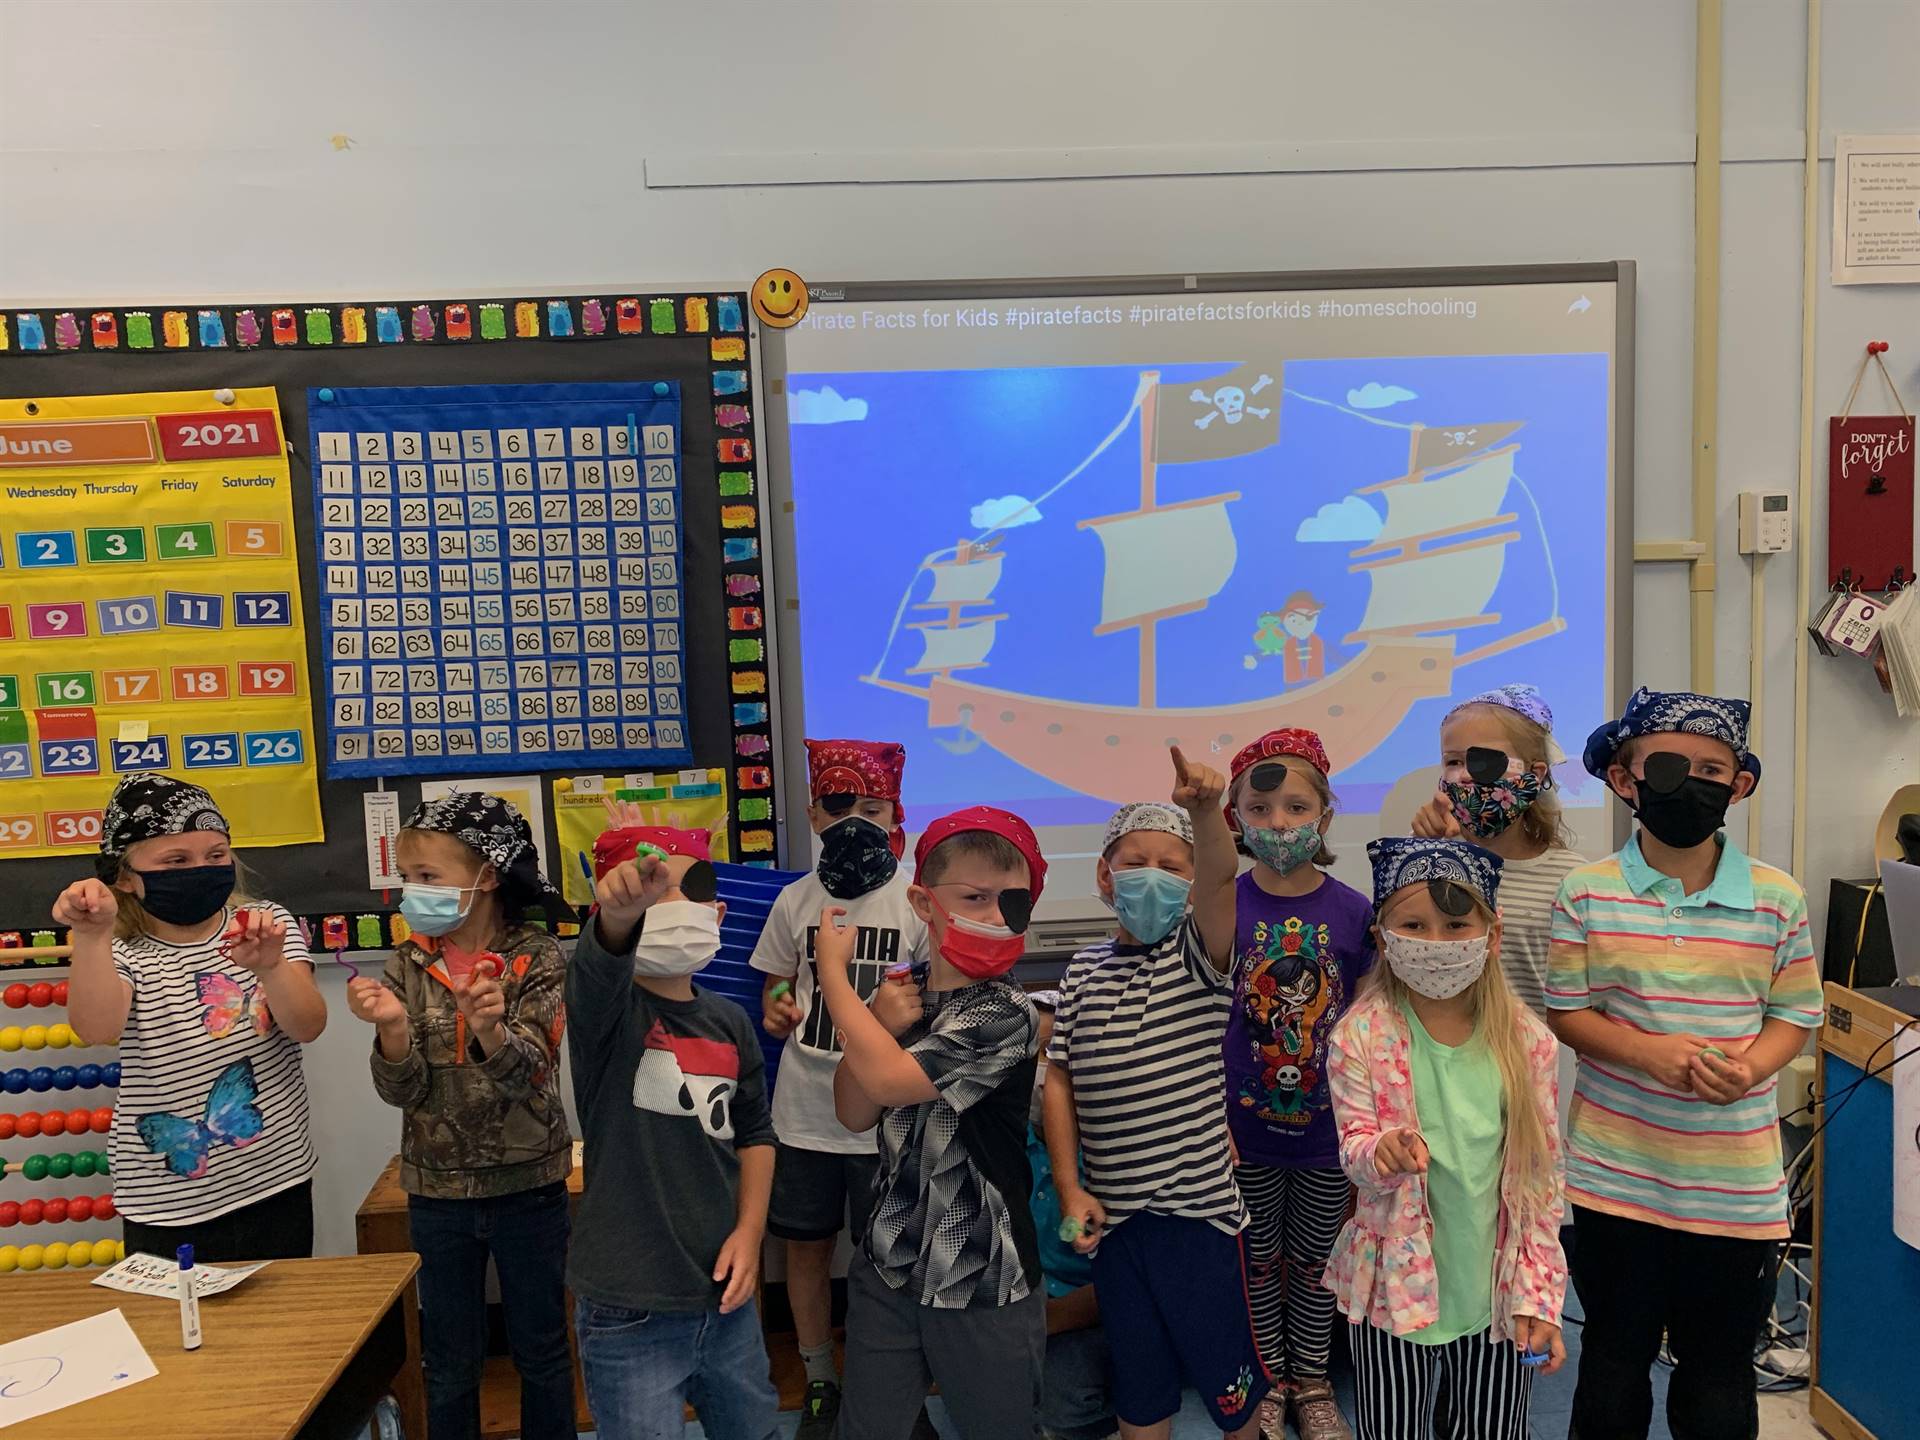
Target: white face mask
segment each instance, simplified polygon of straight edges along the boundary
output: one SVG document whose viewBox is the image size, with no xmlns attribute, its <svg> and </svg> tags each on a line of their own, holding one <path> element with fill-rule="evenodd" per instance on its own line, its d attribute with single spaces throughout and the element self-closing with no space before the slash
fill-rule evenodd
<svg viewBox="0 0 1920 1440">
<path fill-rule="evenodd" d="M 684 900 L 659 902 L 646 909 L 634 953 L 634 975 L 650 978 L 670 978 L 694 974 L 712 961 L 720 946 L 719 916 L 711 905 Z"/>
<path fill-rule="evenodd" d="M 1468 940 L 1446 941 L 1409 936 L 1387 929 L 1382 931 L 1382 951 L 1394 974 L 1412 991 L 1435 1000 L 1452 998 L 1473 984 L 1485 969 L 1492 935 L 1486 934 Z"/>
</svg>

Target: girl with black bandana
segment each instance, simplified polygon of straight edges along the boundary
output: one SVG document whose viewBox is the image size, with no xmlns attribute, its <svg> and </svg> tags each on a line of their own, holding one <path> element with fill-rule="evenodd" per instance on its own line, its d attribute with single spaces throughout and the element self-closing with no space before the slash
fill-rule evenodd
<svg viewBox="0 0 1920 1440">
<path fill-rule="evenodd" d="M 487 793 L 458 791 L 418 805 L 399 833 L 396 854 L 404 883 L 400 908 L 413 934 L 395 949 L 381 978 L 356 978 L 347 986 L 350 1009 L 377 1029 L 370 1062 L 376 1094 L 403 1112 L 400 1184 L 408 1194 L 411 1243 L 423 1260 L 420 1279 L 429 1430 L 432 1440 L 479 1440 L 479 1397 L 488 1341 L 485 1291 L 489 1257 L 497 1273 L 510 1351 L 521 1380 L 519 1433 L 527 1440 L 572 1440 L 576 1426 L 563 1275 L 571 1227 L 566 1182 L 572 1168 L 571 1141 L 560 1090 L 557 1057 L 565 1022 L 565 963 L 554 937 L 525 918 L 535 906 L 554 918 L 570 913 L 539 869 L 531 829 L 515 807 Z"/>
<path fill-rule="evenodd" d="M 316 1166 L 299 1048 L 322 1033 L 327 1016 L 295 918 L 279 905 L 241 898 L 228 824 L 207 791 L 164 775 L 139 772 L 119 782 L 104 813 L 97 876 L 74 883 L 57 899 L 52 918 L 71 931 L 70 1021 L 84 1044 L 120 1046 L 121 1081 L 108 1145 L 127 1249 L 172 1258 L 180 1245 L 192 1244 L 196 1260 L 220 1262 L 308 1256 L 312 1250 L 312 1174 Z"/>
</svg>

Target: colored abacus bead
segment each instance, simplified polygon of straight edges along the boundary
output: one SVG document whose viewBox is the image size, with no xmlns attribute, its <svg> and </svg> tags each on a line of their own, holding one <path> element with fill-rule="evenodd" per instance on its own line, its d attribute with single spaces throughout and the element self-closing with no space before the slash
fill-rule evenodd
<svg viewBox="0 0 1920 1440">
<path fill-rule="evenodd" d="M 102 1067 L 96 1064 L 87 1064 L 77 1067 L 76 1080 L 81 1088 L 93 1088 L 103 1083 Z"/>
<path fill-rule="evenodd" d="M 95 1108 L 91 1113 L 91 1129 L 96 1133 L 105 1134 L 110 1132 L 114 1114 L 113 1106 Z"/>
<path fill-rule="evenodd" d="M 44 1213 L 46 1222 L 52 1224 L 64 1223 L 68 1218 L 70 1205 L 68 1200 L 62 1196 L 47 1200 Z"/>
<path fill-rule="evenodd" d="M 20 1049 L 22 1044 L 22 1033 L 19 1027 L 15 1026 L 0 1028 L 0 1051 L 16 1051 Z"/>
<path fill-rule="evenodd" d="M 36 1092 L 45 1092 L 52 1087 L 55 1073 L 52 1067 L 41 1066 L 35 1068 L 28 1073 L 28 1083 L 30 1088 Z"/>
<path fill-rule="evenodd" d="M 28 1002 L 35 1007 L 44 1008 L 52 1004 L 54 995 L 54 986 L 49 982 L 35 982 L 29 989 Z"/>
<path fill-rule="evenodd" d="M 68 1203 L 69 1218 L 75 1221 L 86 1221 L 93 1218 L 94 1208 L 93 1196 L 80 1195 L 71 1198 Z"/>
<path fill-rule="evenodd" d="M 0 1088 L 4 1088 L 6 1093 L 15 1094 L 25 1093 L 29 1086 L 29 1072 L 23 1068 L 14 1068 L 6 1071 L 0 1078 Z"/>
<path fill-rule="evenodd" d="M 48 1042 L 48 1034 L 47 1027 L 39 1025 L 27 1026 L 22 1035 L 22 1044 L 29 1050 L 39 1050 L 45 1048 Z"/>
<path fill-rule="evenodd" d="M 117 1088 L 121 1082 L 121 1062 L 113 1061 L 102 1066 L 102 1079 L 104 1084 Z"/>
<path fill-rule="evenodd" d="M 18 982 L 8 985 L 0 995 L 0 1000 L 9 1008 L 23 1008 L 28 1002 L 30 990 L 26 984 Z"/>
<path fill-rule="evenodd" d="M 67 1111 L 67 1124 L 69 1132 L 76 1135 L 85 1133 L 94 1128 L 94 1111 L 87 1107 L 79 1107 Z"/>
<path fill-rule="evenodd" d="M 41 1223 L 44 1217 L 44 1201 L 36 1198 L 21 1203 L 20 1219 L 23 1224 L 32 1225 Z"/>
<path fill-rule="evenodd" d="M 15 1245 L 0 1246 L 0 1274 L 11 1273 L 18 1268 L 19 1249 Z"/>
<path fill-rule="evenodd" d="M 69 981 L 63 980 L 53 984 L 53 1003 L 63 1007 L 69 1004 Z"/>
<path fill-rule="evenodd" d="M 92 1242 L 83 1240 L 70 1243 L 68 1248 L 67 1263 L 71 1268 L 84 1268 L 93 1264 Z"/>
<path fill-rule="evenodd" d="M 43 1154 L 36 1154 L 28 1157 L 23 1163 L 22 1172 L 27 1180 L 36 1182 L 45 1179 L 49 1172 L 49 1157 Z M 38 1133 L 37 1122 L 33 1133 Z M 26 1133 L 23 1125 L 22 1134 Z"/>
<path fill-rule="evenodd" d="M 21 1207 L 19 1202 L 12 1201 L 0 1202 L 0 1228 L 11 1228 L 19 1223 Z"/>
<path fill-rule="evenodd" d="M 16 1121 L 17 1131 L 20 1136 L 27 1138 L 37 1137 L 41 1132 L 41 1117 L 38 1112 L 27 1111 L 19 1114 Z"/>
<path fill-rule="evenodd" d="M 110 1195 L 103 1195 L 95 1201 L 95 1219 L 110 1220 L 116 1217 L 117 1209 Z"/>
<path fill-rule="evenodd" d="M 52 1078 L 53 1088 L 62 1091 L 72 1090 L 79 1082 L 79 1071 L 73 1066 L 63 1066 L 55 1069 Z"/>
<path fill-rule="evenodd" d="M 46 1034 L 47 1044 L 53 1048 L 59 1049 L 77 1045 L 78 1039 L 70 1025 L 61 1021 L 48 1028 Z"/>
<path fill-rule="evenodd" d="M 38 1125 L 41 1135 L 49 1137 L 57 1137 L 65 1133 L 67 1128 L 67 1117 L 65 1113 L 57 1110 L 42 1113 L 37 1117 Z"/>
<path fill-rule="evenodd" d="M 0 1139 L 13 1139 L 17 1132 L 17 1118 L 14 1114 L 10 1113 L 0 1113 Z"/>
<path fill-rule="evenodd" d="M 22 1248 L 20 1252 L 19 1265 L 22 1270 L 32 1272 L 40 1269 L 44 1258 L 44 1246 L 37 1244 L 31 1244 Z"/>
<path fill-rule="evenodd" d="M 97 1173 L 107 1174 L 104 1152 L 81 1151 L 73 1156 L 73 1174 L 83 1178 Z"/>
<path fill-rule="evenodd" d="M 48 1157 L 48 1176 L 57 1179 L 66 1179 L 74 1173 L 74 1158 L 71 1153 L 59 1152 Z"/>
</svg>

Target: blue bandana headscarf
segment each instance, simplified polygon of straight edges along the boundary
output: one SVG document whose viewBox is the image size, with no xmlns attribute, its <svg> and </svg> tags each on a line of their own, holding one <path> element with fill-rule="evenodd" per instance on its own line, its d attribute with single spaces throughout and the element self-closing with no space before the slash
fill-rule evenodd
<svg viewBox="0 0 1920 1440">
<path fill-rule="evenodd" d="M 1497 894 L 1504 861 L 1497 854 L 1465 841 L 1393 837 L 1376 839 L 1366 846 L 1373 870 L 1373 903 L 1376 914 L 1393 894 L 1406 886 L 1434 880 L 1450 881 L 1462 885 L 1482 900 L 1490 911 L 1497 909 Z"/>
<path fill-rule="evenodd" d="M 1750 708 L 1749 701 L 1683 692 L 1654 692 L 1643 686 L 1633 694 L 1620 718 L 1595 729 L 1586 744 L 1582 759 L 1589 773 L 1603 780 L 1627 740 L 1660 734 L 1681 733 L 1701 735 L 1723 742 L 1731 748 L 1740 767 L 1752 775 L 1757 785 L 1761 772 L 1761 760 L 1746 749 Z"/>
</svg>

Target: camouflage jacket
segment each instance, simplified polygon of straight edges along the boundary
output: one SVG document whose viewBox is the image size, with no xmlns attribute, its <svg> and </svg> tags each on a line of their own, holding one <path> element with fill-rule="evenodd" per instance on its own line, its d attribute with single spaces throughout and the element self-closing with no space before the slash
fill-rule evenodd
<svg viewBox="0 0 1920 1440">
<path fill-rule="evenodd" d="M 565 1024 L 564 991 L 566 964 L 553 937 L 532 926 L 518 926 L 499 936 L 491 948 L 504 958 L 507 1039 L 490 1058 L 470 1036 L 434 939 L 417 936 L 401 944 L 387 963 L 382 982 L 406 1004 L 412 1044 L 402 1061 L 387 1061 L 375 1041 L 371 1061 L 373 1081 L 380 1099 L 404 1110 L 400 1182 L 406 1192 L 432 1198 L 481 1198 L 523 1191 L 566 1178 L 571 1170 L 571 1140 L 562 1102 L 557 1056 Z"/>
</svg>

